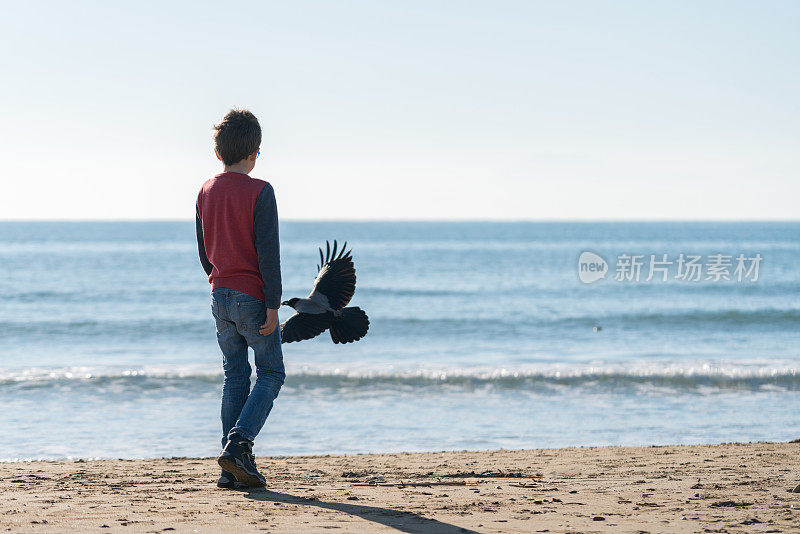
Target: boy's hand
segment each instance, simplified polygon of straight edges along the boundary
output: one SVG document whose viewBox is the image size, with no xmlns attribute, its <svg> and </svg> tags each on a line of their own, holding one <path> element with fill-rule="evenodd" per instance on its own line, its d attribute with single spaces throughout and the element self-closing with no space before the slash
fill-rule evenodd
<svg viewBox="0 0 800 534">
<path fill-rule="evenodd" d="M 278 309 L 271 309 L 267 308 L 266 313 L 266 322 L 261 327 L 259 331 L 260 334 L 266 336 L 271 335 L 278 323 Z"/>
</svg>

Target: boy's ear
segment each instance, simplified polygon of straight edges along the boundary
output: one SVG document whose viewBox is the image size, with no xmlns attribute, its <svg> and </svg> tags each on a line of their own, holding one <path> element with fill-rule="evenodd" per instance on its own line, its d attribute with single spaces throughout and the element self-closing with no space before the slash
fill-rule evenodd
<svg viewBox="0 0 800 534">
<path fill-rule="evenodd" d="M 217 149 L 215 149 L 215 154 L 219 161 L 222 161 L 222 159 Z"/>
</svg>

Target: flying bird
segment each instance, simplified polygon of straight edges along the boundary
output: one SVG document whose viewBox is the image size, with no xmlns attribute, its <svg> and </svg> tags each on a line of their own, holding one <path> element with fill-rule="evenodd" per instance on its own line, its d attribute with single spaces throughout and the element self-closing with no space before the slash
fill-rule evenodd
<svg viewBox="0 0 800 534">
<path fill-rule="evenodd" d="M 292 307 L 297 312 L 280 325 L 282 342 L 286 343 L 310 339 L 328 330 L 334 343 L 349 343 L 360 339 L 368 332 L 369 320 L 365 312 L 358 307 L 346 307 L 355 292 L 356 275 L 350 249 L 346 251 L 346 241 L 337 255 L 338 242 L 334 239 L 333 250 L 326 240 L 326 254 L 319 248 L 320 259 L 317 276 L 311 293 L 305 298 L 294 297 L 280 304 Z"/>
</svg>

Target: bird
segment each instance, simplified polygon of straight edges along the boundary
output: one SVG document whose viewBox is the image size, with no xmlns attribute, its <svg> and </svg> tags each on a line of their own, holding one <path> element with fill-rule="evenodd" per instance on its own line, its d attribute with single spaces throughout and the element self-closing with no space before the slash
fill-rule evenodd
<svg viewBox="0 0 800 534">
<path fill-rule="evenodd" d="M 312 291 L 306 298 L 294 297 L 280 303 L 293 309 L 297 312 L 280 325 L 281 343 L 289 343 L 313 338 L 328 330 L 334 344 L 355 342 L 365 336 L 369 327 L 368 315 L 360 307 L 346 307 L 355 293 L 356 275 L 350 249 L 345 252 L 347 245 L 346 240 L 337 255 L 338 242 L 334 240 L 332 250 L 329 241 L 326 241 L 326 254 L 319 247 L 320 262 Z"/>
</svg>

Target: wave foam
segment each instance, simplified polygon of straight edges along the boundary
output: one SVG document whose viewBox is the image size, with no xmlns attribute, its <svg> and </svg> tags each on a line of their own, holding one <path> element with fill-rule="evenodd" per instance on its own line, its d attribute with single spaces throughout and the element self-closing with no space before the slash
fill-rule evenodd
<svg viewBox="0 0 800 534">
<path fill-rule="evenodd" d="M 321 387 L 326 388 L 373 388 L 450 386 L 457 387 L 488 387 L 525 390 L 546 387 L 574 387 L 612 389 L 647 386 L 669 388 L 674 390 L 727 389 L 755 389 L 800 390 L 800 366 L 792 361 L 755 362 L 694 361 L 690 362 L 623 362 L 539 365 L 523 365 L 515 367 L 472 366 L 468 367 L 437 366 L 401 368 L 388 364 L 382 365 L 287 364 L 287 386 L 303 388 Z M 177 365 L 173 366 L 145 366 L 128 368 L 95 366 L 81 366 L 58 368 L 26 368 L 14 370 L 0 370 L 0 389 L 11 387 L 38 387 L 61 384 L 106 385 L 110 382 L 119 383 L 134 388 L 147 382 L 148 387 L 187 385 L 200 382 L 217 384 L 222 380 L 221 370 L 217 367 L 198 365 Z"/>
</svg>

